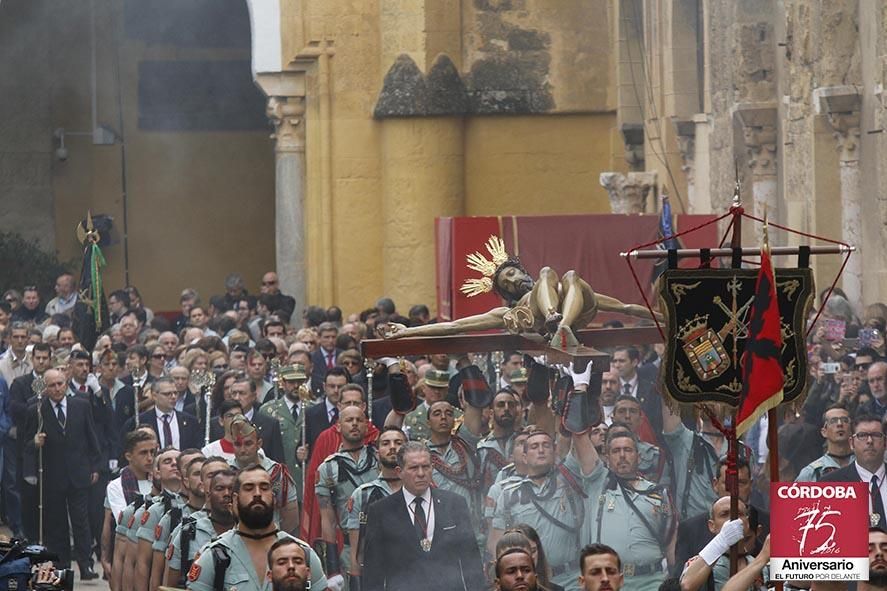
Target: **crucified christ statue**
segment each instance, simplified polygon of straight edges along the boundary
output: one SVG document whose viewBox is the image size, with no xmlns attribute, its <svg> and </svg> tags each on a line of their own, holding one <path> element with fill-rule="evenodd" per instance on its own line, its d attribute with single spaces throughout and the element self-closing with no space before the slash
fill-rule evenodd
<svg viewBox="0 0 887 591">
<path fill-rule="evenodd" d="M 512 333 L 533 332 L 549 336 L 552 346 L 563 349 L 577 347 L 579 343 L 573 331 L 583 328 L 591 322 L 599 311 L 616 312 L 640 318 L 652 319 L 650 312 L 643 306 L 627 304 L 609 296 L 595 293 L 591 286 L 572 270 L 560 277 L 549 267 L 542 268 L 536 282 L 517 259 L 508 255 L 500 238 L 492 235 L 486 244 L 491 260 L 478 253 L 468 256 L 468 267 L 483 273 L 481 278 L 467 280 L 460 289 L 470 297 L 491 291 L 501 296 L 507 304 L 484 313 L 452 321 L 413 327 L 392 323 L 380 327 L 379 331 L 382 337 L 388 339 L 415 336 L 439 336 L 493 329 L 504 329 Z"/>
</svg>

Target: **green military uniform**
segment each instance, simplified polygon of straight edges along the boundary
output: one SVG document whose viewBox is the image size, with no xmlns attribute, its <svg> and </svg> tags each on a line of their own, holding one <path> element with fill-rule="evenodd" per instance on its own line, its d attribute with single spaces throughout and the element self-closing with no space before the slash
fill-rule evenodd
<svg viewBox="0 0 887 591">
<path fill-rule="evenodd" d="M 315 493 L 319 500 L 322 497 L 330 500 L 334 506 L 339 528 L 345 533 L 348 528 L 349 511 L 348 506 L 352 495 L 359 486 L 376 480 L 379 475 L 378 461 L 374 446 L 364 446 L 360 450 L 358 459 L 356 463 L 349 452 L 341 451 L 327 457 L 317 469 L 317 481 L 315 485 Z M 349 541 L 346 534 L 344 547 L 341 554 L 340 561 L 344 572 L 349 572 L 350 564 L 350 554 Z"/>
<path fill-rule="evenodd" d="M 154 540 L 152 546 L 153 551 L 166 552 L 170 542 L 171 531 L 178 531 L 182 521 L 204 510 L 196 510 L 186 503 L 181 509 L 181 514 L 174 522 L 172 511 L 165 513 L 158 524 L 154 527 Z"/>
<path fill-rule="evenodd" d="M 296 458 L 296 450 L 301 443 L 301 437 L 304 421 L 302 409 L 297 409 L 298 420 L 294 420 L 285 396 L 277 400 L 265 404 L 257 411 L 278 420 L 283 442 L 284 453 L 287 460 L 286 465 L 295 484 L 297 493 L 301 495 L 303 475 L 301 465 Z M 297 401 L 296 405 L 301 404 Z"/>
<path fill-rule="evenodd" d="M 502 485 L 502 492 L 496 500 L 492 520 L 493 529 L 503 531 L 519 523 L 525 523 L 533 527 L 539 535 L 552 571 L 552 581 L 570 591 L 579 591 L 578 578 L 580 571 L 578 562 L 579 532 L 584 521 L 585 508 L 582 502 L 578 464 L 573 463 L 554 468 L 540 485 L 527 478 L 519 478 Z"/>
<path fill-rule="evenodd" d="M 164 515 L 170 512 L 174 509 L 181 510 L 186 504 L 186 500 L 179 494 L 165 491 L 161 494 L 153 498 L 151 506 L 142 514 L 140 523 L 137 532 L 137 539 L 148 541 L 153 545 L 156 538 L 155 526 L 158 526 Z"/>
<path fill-rule="evenodd" d="M 664 461 L 660 448 L 652 444 L 642 441 L 638 441 L 638 471 L 645 479 L 658 484 L 664 484 L 667 479 L 663 479 L 662 468 Z"/>
<path fill-rule="evenodd" d="M 492 520 L 495 514 L 496 505 L 504 488 L 510 484 L 523 480 L 524 476 L 513 474 L 497 480 L 491 485 L 486 494 L 483 507 L 482 516 L 485 521 Z"/>
<path fill-rule="evenodd" d="M 301 496 L 303 476 L 301 466 L 296 457 L 296 450 L 301 443 L 304 418 L 302 403 L 298 401 L 294 403 L 287 398 L 285 392 L 281 392 L 281 398 L 262 405 L 258 411 L 267 416 L 274 418 L 279 422 L 282 438 L 287 467 L 295 483 L 301 501 Z M 277 373 L 281 380 L 300 382 L 304 383 L 307 379 L 304 366 L 300 364 L 293 364 L 280 367 Z M 292 403 L 296 408 L 297 418 L 293 419 Z"/>
<path fill-rule="evenodd" d="M 209 515 L 204 509 L 193 513 L 182 521 L 171 533 L 166 551 L 166 559 L 168 567 L 178 570 L 183 578 L 187 576 L 191 564 L 202 548 L 217 536 L 215 529 Z M 182 562 L 182 554 L 183 542 L 182 533 L 186 526 L 191 537 L 188 543 L 188 550 L 185 563 Z"/>
<path fill-rule="evenodd" d="M 427 418 L 428 406 L 424 401 L 404 417 L 403 428 L 410 440 L 417 441 L 425 441 L 430 439 L 431 433 Z M 463 414 L 460 409 L 454 407 L 454 418 L 458 420 Z"/>
<path fill-rule="evenodd" d="M 369 505 L 390 495 L 394 492 L 387 480 L 380 476 L 374 480 L 360 485 L 353 492 L 347 504 L 347 517 L 345 529 L 358 531 L 358 560 L 362 563 L 363 549 L 362 545 L 366 521 L 366 513 Z"/>
<path fill-rule="evenodd" d="M 512 476 L 516 475 L 516 468 L 514 463 L 510 463 L 503 467 L 497 474 L 494 482 L 499 482 L 503 480 Z"/>
<path fill-rule="evenodd" d="M 271 582 L 264 574 L 258 575 L 248 550 L 237 530 L 233 529 L 220 535 L 204 547 L 188 572 L 186 588 L 190 590 L 201 591 L 215 591 L 214 582 L 216 567 L 215 555 L 220 554 L 222 558 L 226 557 L 231 562 L 225 570 L 223 585 L 227 591 L 271 591 Z M 288 537 L 295 539 L 303 548 L 308 556 L 311 575 L 311 589 L 322 590 L 327 589 L 327 581 L 319 557 L 306 543 L 284 532 L 277 532 L 277 539 Z"/>
<path fill-rule="evenodd" d="M 796 482 L 818 482 L 827 474 L 835 470 L 843 467 L 834 457 L 827 453 L 803 468 L 795 479 Z M 850 454 L 848 461 L 848 465 L 855 461 L 855 454 Z"/>
<path fill-rule="evenodd" d="M 711 567 L 712 571 L 710 578 L 714 584 L 713 591 L 720 591 L 730 578 L 730 562 L 729 555 L 722 555 L 718 559 Z M 748 591 L 754 591 L 766 589 L 763 584 L 765 581 L 769 581 L 769 566 L 764 566 L 760 578 L 760 582 L 756 581 L 756 584 L 748 589 Z M 693 560 L 702 560 L 698 556 L 694 556 L 684 565 L 681 579 L 689 566 Z M 751 563 L 755 557 L 750 555 L 743 557 L 739 557 L 741 570 L 741 561 L 745 560 L 747 565 Z"/>
<path fill-rule="evenodd" d="M 128 540 L 137 545 L 138 539 L 138 530 L 141 525 L 141 523 L 147 514 L 146 511 L 153 503 L 155 497 L 146 500 L 144 504 L 137 508 L 130 517 L 125 533 Z"/>
<path fill-rule="evenodd" d="M 128 536 L 128 531 L 130 528 L 135 526 L 135 518 L 136 506 L 137 504 L 141 505 L 145 500 L 141 498 L 138 498 L 127 505 L 117 518 L 115 533 L 122 536 Z"/>
<path fill-rule="evenodd" d="M 477 442 L 477 452 L 480 465 L 480 477 L 483 490 L 487 490 L 495 480 L 498 473 L 508 462 L 512 455 L 515 437 L 514 433 L 504 438 L 500 439 L 495 438 L 491 432 Z"/>
<path fill-rule="evenodd" d="M 298 502 L 298 498 L 294 481 L 290 475 L 286 466 L 268 458 L 260 450 L 259 455 L 259 464 L 267 471 L 270 476 L 274 498 L 274 520 L 279 526 L 280 522 L 280 509 L 288 504 Z M 234 468 L 242 469 L 236 462 L 236 459 L 232 459 L 230 463 Z"/>
<path fill-rule="evenodd" d="M 663 434 L 664 441 L 672 456 L 676 481 L 673 488 L 674 494 L 675 515 L 680 521 L 709 511 L 712 504 L 718 499 L 712 485 L 713 479 L 717 477 L 718 458 L 713 448 L 700 434 L 690 430 L 681 423 L 675 431 Z"/>
<path fill-rule="evenodd" d="M 623 590 L 628 591 L 656 591 L 665 578 L 663 566 L 668 541 L 673 529 L 672 509 L 665 489 L 641 478 L 632 485 L 624 484 L 600 462 L 589 476 L 583 476 L 583 487 L 587 495 L 585 502 L 587 516 L 580 535 L 580 545 L 592 543 L 604 543 L 614 548 L 622 560 L 625 577 Z"/>
</svg>

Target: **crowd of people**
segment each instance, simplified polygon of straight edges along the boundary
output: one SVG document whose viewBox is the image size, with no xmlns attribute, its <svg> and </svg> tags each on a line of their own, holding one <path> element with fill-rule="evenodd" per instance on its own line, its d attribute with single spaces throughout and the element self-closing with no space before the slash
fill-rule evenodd
<svg viewBox="0 0 887 591">
<path fill-rule="evenodd" d="M 55 298 L 44 304 L 35 286 L 8 291 L 0 302 L 0 415 L 2 516 L 15 536 L 45 543 L 65 567 L 75 561 L 84 581 L 104 575 L 113 591 L 153 591 L 163 585 L 193 589 L 478 590 L 734 590 L 767 587 L 769 463 L 766 416 L 744 437 L 738 464 L 739 518 L 731 521 L 725 437 L 713 420 L 666 405 L 657 383 L 664 345 L 620 345 L 608 350 L 612 363 L 600 378 L 600 421 L 581 430 L 566 427 L 554 377 L 568 377 L 570 393 L 582 393 L 592 382 L 591 367 L 557 366 L 548 379 L 535 379 L 546 367 L 518 352 L 365 359 L 360 344 L 388 322 L 414 326 L 435 322 L 426 306 L 414 305 L 404 317 L 388 297 L 356 314 L 310 306 L 295 319 L 296 301 L 280 292 L 276 273 L 267 272 L 259 296 L 249 294 L 240 275 L 226 277 L 224 294 L 204 300 L 193 288 L 181 291 L 179 312 L 172 314 L 148 310 L 133 286 L 108 295 L 108 330 L 93 336 L 81 330 L 74 312 L 83 305 L 71 274 L 58 277 Z M 887 588 L 887 533 L 884 417 L 887 412 L 887 305 L 873 304 L 857 315 L 840 293 L 831 295 L 808 343 L 809 392 L 805 400 L 780 408 L 780 481 L 856 480 L 871 483 L 872 588 Z M 728 550 L 740 545 L 740 572 L 730 578 Z"/>
</svg>

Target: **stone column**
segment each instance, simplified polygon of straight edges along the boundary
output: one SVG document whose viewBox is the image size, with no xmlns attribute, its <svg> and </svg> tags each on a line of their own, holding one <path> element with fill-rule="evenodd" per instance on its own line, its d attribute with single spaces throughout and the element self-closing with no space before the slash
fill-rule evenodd
<svg viewBox="0 0 887 591">
<path fill-rule="evenodd" d="M 761 219 L 766 218 L 774 221 L 778 220 L 776 153 L 777 145 L 777 108 L 769 103 L 740 103 L 735 106 L 733 113 L 734 123 L 740 125 L 747 158 L 747 164 L 751 172 L 753 201 L 753 214 Z M 771 229 L 771 244 L 782 244 L 774 239 L 774 234 Z"/>
<path fill-rule="evenodd" d="M 599 174 L 600 184 L 607 190 L 610 200 L 612 213 L 619 214 L 644 214 L 648 195 L 651 189 L 656 187 L 657 177 L 655 172 L 631 172 L 626 175 L 616 172 L 607 172 Z"/>
<path fill-rule="evenodd" d="M 682 163 L 681 170 L 685 173 L 685 177 L 687 182 L 687 201 L 689 208 L 689 213 L 698 213 L 695 178 L 695 157 L 696 153 L 695 140 L 696 123 L 691 119 L 678 118 L 676 117 L 672 120 L 675 126 L 677 136 L 678 146 L 681 155 Z"/>
<path fill-rule="evenodd" d="M 276 173 L 275 198 L 276 240 L 276 267 L 282 292 L 295 298 L 296 307 L 291 320 L 298 323 L 306 303 L 305 234 L 304 209 L 306 168 L 305 163 L 305 98 L 295 96 L 271 96 L 268 100 L 266 112 L 274 127 Z"/>
<path fill-rule="evenodd" d="M 817 113 L 825 114 L 834 133 L 839 154 L 842 227 L 842 240 L 858 247 L 862 247 L 861 182 L 859 161 L 861 96 L 855 87 L 849 86 L 820 87 L 814 90 L 814 99 Z M 851 304 L 859 311 L 862 305 L 862 251 L 858 250 L 851 255 L 843 274 L 843 288 Z"/>
</svg>

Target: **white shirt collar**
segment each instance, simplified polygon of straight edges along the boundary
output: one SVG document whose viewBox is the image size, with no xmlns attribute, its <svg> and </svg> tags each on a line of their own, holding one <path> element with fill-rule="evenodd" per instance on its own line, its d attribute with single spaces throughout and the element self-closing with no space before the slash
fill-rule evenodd
<svg viewBox="0 0 887 591">
<path fill-rule="evenodd" d="M 282 397 L 290 413 L 292 413 L 293 408 L 297 403 L 292 401 L 285 395 Z"/>
<path fill-rule="evenodd" d="M 408 506 L 412 508 L 414 506 L 413 503 L 416 496 L 409 491 L 403 486 L 402 490 Z M 425 501 L 424 508 L 426 508 L 427 513 L 427 507 L 429 507 L 431 502 L 431 488 L 429 487 L 422 496 L 423 500 Z"/>
<path fill-rule="evenodd" d="M 174 407 L 171 411 L 165 413 L 161 411 L 155 407 L 155 412 L 158 419 L 162 421 L 165 415 L 169 415 L 172 423 L 174 419 L 175 421 L 176 411 Z"/>
<path fill-rule="evenodd" d="M 55 411 L 59 405 L 61 406 L 64 412 L 67 412 L 67 396 L 62 398 L 59 402 L 57 402 L 50 400 L 53 410 Z"/>
<path fill-rule="evenodd" d="M 248 419 L 246 420 L 252 421 L 252 419 L 254 412 L 254 407 L 252 407 L 245 412 L 244 413 L 244 417 Z"/>
<path fill-rule="evenodd" d="M 863 482 L 870 482 L 873 475 L 877 475 L 879 483 L 883 483 L 885 478 L 885 464 L 880 465 L 879 469 L 873 474 L 866 469 L 861 466 L 858 462 L 854 462 L 858 473 L 859 473 L 860 477 Z"/>
<path fill-rule="evenodd" d="M 330 402 L 328 398 L 325 398 L 324 400 L 328 417 L 332 414 L 336 406 Z"/>
</svg>

